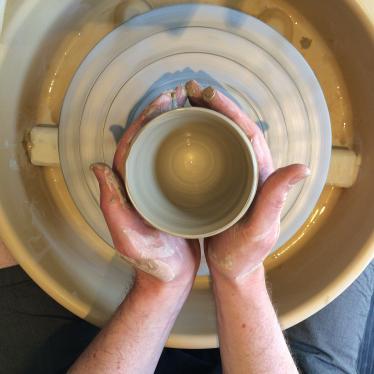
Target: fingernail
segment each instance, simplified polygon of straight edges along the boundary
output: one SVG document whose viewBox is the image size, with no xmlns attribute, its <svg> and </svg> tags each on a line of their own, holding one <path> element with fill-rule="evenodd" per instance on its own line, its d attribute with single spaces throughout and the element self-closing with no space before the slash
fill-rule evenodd
<svg viewBox="0 0 374 374">
<path fill-rule="evenodd" d="M 290 179 L 289 185 L 292 186 L 296 184 L 300 181 L 307 177 L 311 174 L 311 170 L 309 168 L 305 168 L 304 173 L 302 173 L 298 175 L 291 180 Z"/>
<path fill-rule="evenodd" d="M 211 87 L 208 87 L 204 89 L 202 93 L 203 99 L 207 101 L 211 101 L 214 97 L 216 94 L 216 90 Z"/>
<path fill-rule="evenodd" d="M 187 95 L 192 97 L 197 95 L 198 93 L 196 84 L 197 82 L 193 80 L 191 80 L 187 82 L 185 86 L 187 91 Z"/>
<path fill-rule="evenodd" d="M 99 168 L 97 164 L 91 164 L 90 167 L 91 172 L 93 173 L 95 177 L 99 182 L 100 184 L 100 179 L 101 175 L 99 171 L 98 170 Z"/>
<path fill-rule="evenodd" d="M 91 171 L 95 172 L 95 170 L 99 169 L 103 169 L 103 165 L 100 163 L 94 163 L 92 164 L 91 164 L 89 168 L 90 168 Z"/>
</svg>

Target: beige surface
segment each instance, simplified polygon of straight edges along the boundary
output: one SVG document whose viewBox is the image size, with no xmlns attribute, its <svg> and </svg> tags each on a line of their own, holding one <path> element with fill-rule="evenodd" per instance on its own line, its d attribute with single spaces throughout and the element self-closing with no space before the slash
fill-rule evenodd
<svg viewBox="0 0 374 374">
<path fill-rule="evenodd" d="M 368 20 L 373 26 L 374 24 L 374 2 L 371 0 L 356 0 L 358 5 L 360 6 L 365 13 L 368 18 Z"/>
<path fill-rule="evenodd" d="M 72 1 L 25 1 L 21 14 L 6 23 L 6 33 L 2 41 L 0 53 L 0 101 L 2 106 L 0 136 L 0 166 L 2 182 L 0 186 L 0 235 L 17 259 L 34 280 L 54 298 L 78 315 L 94 323 L 103 324 L 126 292 L 124 284 L 131 275 L 131 271 L 88 227 L 71 201 L 60 171 L 53 168 L 44 169 L 30 166 L 22 144 L 24 134 L 36 123 L 57 123 L 64 93 L 73 73 L 89 49 L 120 22 L 123 9 L 116 8 L 117 1 L 83 3 Z M 374 189 L 374 156 L 372 119 L 374 115 L 374 78 L 373 65 L 374 35 L 372 26 L 354 1 L 332 0 L 324 2 L 313 2 L 309 0 L 256 0 L 250 1 L 226 1 L 221 3 L 241 9 L 259 17 L 271 9 L 278 18 L 275 23 L 301 52 L 315 71 L 323 89 L 330 109 L 334 143 L 350 148 L 363 157 L 357 183 L 351 189 L 340 192 L 326 187 L 322 200 L 332 202 L 315 209 L 310 221 L 322 224 L 311 224 L 307 235 L 303 230 L 288 250 L 281 249 L 272 260 L 267 272 L 273 296 L 283 327 L 291 326 L 317 311 L 342 292 L 360 273 L 374 256 L 374 201 L 370 198 Z M 216 345 L 214 309 L 209 290 L 204 286 L 195 288 L 174 328 L 168 345 L 190 347 L 206 347 Z M 152 5 L 165 4 L 165 1 L 150 1 Z"/>
<path fill-rule="evenodd" d="M 341 148 L 333 148 L 332 152 L 332 156 L 330 162 L 329 175 L 328 173 L 327 183 L 334 186 L 340 187 L 349 188 L 353 186 L 357 179 L 360 168 L 361 161 L 361 157 L 354 152 L 354 151 Z"/>
</svg>

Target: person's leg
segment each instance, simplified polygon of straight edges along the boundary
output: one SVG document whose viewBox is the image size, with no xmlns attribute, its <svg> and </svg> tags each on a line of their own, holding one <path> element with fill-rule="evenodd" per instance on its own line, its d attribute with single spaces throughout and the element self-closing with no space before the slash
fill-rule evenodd
<svg viewBox="0 0 374 374">
<path fill-rule="evenodd" d="M 15 260 L 0 246 L 0 373 L 65 373 L 70 366 L 98 332 L 97 328 L 78 318 L 58 304 L 32 281 L 20 266 L 15 266 Z M 156 373 L 162 374 L 175 373 L 216 374 L 221 373 L 221 367 L 218 349 L 206 350 L 191 350 L 165 349 L 161 357 Z"/>
<path fill-rule="evenodd" d="M 75 316 L 61 306 L 40 289 L 18 265 L 0 269 L 0 373 L 64 373 L 97 333 L 98 329 Z"/>
<path fill-rule="evenodd" d="M 361 374 L 374 374 L 374 294 L 371 300 L 371 306 L 370 311 L 367 322 L 366 327 L 364 338 L 361 347 L 359 355 L 358 368 L 358 372 Z"/>
<path fill-rule="evenodd" d="M 176 373 L 181 374 L 222 374 L 222 367 L 219 349 L 181 349 L 165 348 L 160 358 L 155 374 L 172 374 Z"/>
<path fill-rule="evenodd" d="M 366 269 L 352 285 L 335 300 L 319 312 L 302 322 L 286 331 L 291 349 L 301 371 L 308 374 L 319 373 L 357 373 L 358 360 L 361 344 L 364 338 L 368 317 L 370 313 L 371 303 L 374 287 L 374 261 Z"/>
</svg>

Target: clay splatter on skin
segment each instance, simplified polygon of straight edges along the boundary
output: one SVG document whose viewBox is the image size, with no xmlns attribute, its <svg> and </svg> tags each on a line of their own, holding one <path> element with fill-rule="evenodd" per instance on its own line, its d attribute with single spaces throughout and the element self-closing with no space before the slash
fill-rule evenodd
<svg viewBox="0 0 374 374">
<path fill-rule="evenodd" d="M 91 165 L 91 170 L 97 169 L 98 170 L 103 170 L 104 172 L 104 179 L 107 186 L 112 195 L 110 202 L 112 204 L 116 203 L 118 199 L 120 203 L 124 208 L 126 205 L 125 200 L 123 196 L 124 196 L 124 192 L 119 182 L 109 168 L 104 164 L 102 164 L 98 163 L 98 164 Z"/>
<path fill-rule="evenodd" d="M 224 270 L 229 270 L 229 271 L 233 269 L 233 258 L 231 254 L 226 255 L 223 259 L 219 259 L 214 251 L 210 251 L 209 254 L 210 254 L 210 258 L 220 267 Z"/>
<path fill-rule="evenodd" d="M 131 242 L 134 247 L 139 248 L 147 248 L 147 252 L 140 255 L 145 258 L 149 256 L 151 251 L 152 257 L 162 258 L 166 258 L 171 256 L 175 253 L 175 249 L 178 247 L 178 243 L 173 243 L 179 240 L 170 240 L 174 238 L 166 238 L 166 235 L 160 232 L 154 232 L 153 234 L 145 235 L 134 230 L 130 228 L 124 228 L 123 232 Z"/>
<path fill-rule="evenodd" d="M 154 259 L 146 259 L 136 260 L 122 254 L 119 255 L 129 263 L 135 266 L 136 268 L 156 277 L 162 281 L 167 282 L 171 281 L 175 278 L 175 274 L 172 268 L 167 264 L 161 261 Z"/>
<path fill-rule="evenodd" d="M 175 278 L 175 275 L 171 267 L 167 264 L 161 261 L 154 259 L 145 259 L 143 260 L 135 261 L 136 265 L 137 268 L 146 272 L 152 275 L 165 282 L 169 282 Z"/>
</svg>

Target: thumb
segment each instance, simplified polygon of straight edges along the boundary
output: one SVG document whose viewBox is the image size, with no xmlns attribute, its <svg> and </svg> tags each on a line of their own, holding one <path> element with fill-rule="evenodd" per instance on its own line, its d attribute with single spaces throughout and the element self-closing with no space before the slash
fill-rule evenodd
<svg viewBox="0 0 374 374">
<path fill-rule="evenodd" d="M 131 206 L 125 201 L 121 185 L 112 170 L 108 165 L 101 163 L 96 163 L 91 166 L 91 169 L 95 175 L 99 185 L 100 191 L 100 206 L 112 238 L 115 248 L 124 255 L 131 258 L 139 258 L 139 253 L 133 246 L 129 245 L 126 234 L 126 229 L 131 228 L 137 219 L 136 215 Z"/>
<path fill-rule="evenodd" d="M 131 207 L 125 202 L 121 189 L 121 185 L 110 167 L 105 164 L 97 163 L 90 166 L 98 181 L 100 190 L 100 206 L 109 229 L 115 247 L 124 259 L 139 269 L 165 282 L 174 279 L 174 273 L 169 265 L 160 260 L 150 258 L 142 252 L 144 245 L 148 245 L 149 236 L 146 235 L 151 229 L 145 227 L 141 219 Z M 152 248 L 156 251 L 158 249 L 157 245 Z"/>
<path fill-rule="evenodd" d="M 274 223 L 279 223 L 281 210 L 284 206 L 288 193 L 294 185 L 309 175 L 310 175 L 310 170 L 307 166 L 300 164 L 294 164 L 286 167 L 280 168 L 270 175 L 261 188 L 256 199 L 254 207 L 251 210 L 248 218 L 244 225 L 244 229 L 250 230 L 251 235 L 262 235 L 274 227 Z"/>
</svg>

